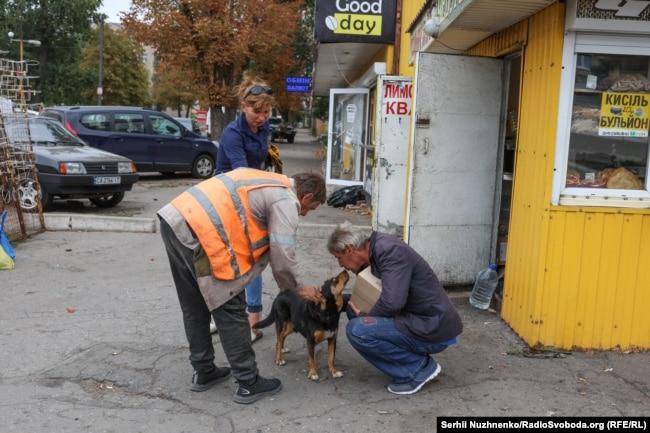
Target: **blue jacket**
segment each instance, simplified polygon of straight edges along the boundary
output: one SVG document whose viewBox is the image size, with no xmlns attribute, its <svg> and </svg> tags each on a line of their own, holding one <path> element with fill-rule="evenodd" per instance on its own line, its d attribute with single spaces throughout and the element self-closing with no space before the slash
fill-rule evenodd
<svg viewBox="0 0 650 433">
<path fill-rule="evenodd" d="M 236 168 L 245 167 L 260 169 L 266 158 L 268 151 L 268 140 L 270 129 L 268 122 L 261 126 L 256 135 L 251 131 L 243 113 L 242 113 L 224 129 L 219 144 L 216 173 L 218 174 L 232 170 Z"/>
<path fill-rule="evenodd" d="M 403 333 L 426 341 L 437 342 L 446 341 L 456 337 L 462 332 L 463 327 L 461 319 L 430 266 L 418 253 L 396 236 L 377 232 L 373 232 L 370 238 L 370 259 L 371 273 L 382 280 L 382 289 L 380 297 L 372 309 L 368 312 L 368 316 L 374 316 L 394 318 L 395 326 Z"/>
</svg>

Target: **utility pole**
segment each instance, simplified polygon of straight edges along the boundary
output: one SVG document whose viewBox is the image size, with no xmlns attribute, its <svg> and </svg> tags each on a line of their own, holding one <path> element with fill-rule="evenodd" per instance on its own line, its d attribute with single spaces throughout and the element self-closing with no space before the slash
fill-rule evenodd
<svg viewBox="0 0 650 433">
<path fill-rule="evenodd" d="M 104 50 L 104 21 L 105 17 L 104 14 L 99 14 L 99 56 L 98 79 L 97 95 L 98 97 L 98 105 L 102 105 L 103 88 L 103 84 Z"/>
</svg>

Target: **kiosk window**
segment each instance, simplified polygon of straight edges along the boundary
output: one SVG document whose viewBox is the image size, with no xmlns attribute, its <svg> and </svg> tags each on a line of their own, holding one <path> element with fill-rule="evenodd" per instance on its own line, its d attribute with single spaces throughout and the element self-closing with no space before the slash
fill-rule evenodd
<svg viewBox="0 0 650 433">
<path fill-rule="evenodd" d="M 647 176 L 650 123 L 650 56 L 633 55 L 577 53 L 575 75 L 565 187 L 572 188 L 591 188 L 613 190 L 646 190 L 648 186 Z"/>
</svg>

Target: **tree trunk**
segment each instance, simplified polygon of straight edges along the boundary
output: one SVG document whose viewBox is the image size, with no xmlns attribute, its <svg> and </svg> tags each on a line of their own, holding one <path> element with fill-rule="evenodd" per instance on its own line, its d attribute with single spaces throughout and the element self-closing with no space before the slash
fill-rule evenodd
<svg viewBox="0 0 650 433">
<path fill-rule="evenodd" d="M 237 115 L 237 109 L 235 108 L 226 108 L 226 113 L 225 115 L 228 123 L 234 120 L 236 120 L 235 119 Z"/>
<path fill-rule="evenodd" d="M 213 139 L 219 140 L 221 136 L 223 131 L 229 122 L 222 111 L 221 106 L 213 105 L 210 108 L 210 132 Z"/>
<path fill-rule="evenodd" d="M 177 117 L 181 117 L 181 106 L 179 105 L 177 105 Z"/>
<path fill-rule="evenodd" d="M 186 105 L 186 112 L 185 117 L 190 117 L 191 105 Z"/>
</svg>

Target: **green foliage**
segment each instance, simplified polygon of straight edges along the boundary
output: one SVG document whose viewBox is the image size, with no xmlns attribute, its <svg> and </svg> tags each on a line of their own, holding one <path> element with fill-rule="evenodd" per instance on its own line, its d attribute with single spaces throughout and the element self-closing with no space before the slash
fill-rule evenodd
<svg viewBox="0 0 650 433">
<path fill-rule="evenodd" d="M 10 31 L 15 32 L 15 38 L 32 39 L 41 41 L 41 47 L 25 47 L 25 58 L 40 61 L 40 67 L 38 73 L 41 77 L 37 85 L 42 92 L 42 98 L 46 105 L 78 102 L 80 97 L 79 90 L 79 71 L 78 64 L 81 54 L 83 42 L 88 36 L 97 10 L 101 4 L 101 0 L 0 0 L 0 49 L 9 51 L 8 58 L 19 59 L 18 44 L 11 44 L 6 34 Z"/>
<path fill-rule="evenodd" d="M 103 105 L 115 105 L 144 106 L 150 104 L 148 74 L 142 61 L 144 54 L 143 47 L 127 36 L 124 32 L 117 30 L 112 30 L 109 26 L 105 26 L 104 35 L 104 63 L 103 96 L 102 101 Z M 98 81 L 98 69 L 99 49 L 98 38 L 99 32 L 97 28 L 92 34 L 84 50 L 80 67 L 82 86 L 81 95 L 84 103 L 95 103 L 97 99 L 96 94 L 96 89 Z"/>
<path fill-rule="evenodd" d="M 297 64 L 301 67 L 302 71 L 294 71 L 301 74 L 310 75 L 313 69 L 314 51 L 314 22 L 315 0 L 304 0 L 301 10 L 302 17 L 295 35 L 294 42 L 294 47 L 296 55 Z"/>
<path fill-rule="evenodd" d="M 197 87 L 193 80 L 189 79 L 187 73 L 183 70 L 172 64 L 159 63 L 156 68 L 153 87 L 153 100 L 155 105 L 166 108 L 169 107 L 175 109 L 180 117 L 182 107 L 189 108 L 196 102 L 198 92 Z"/>
</svg>

